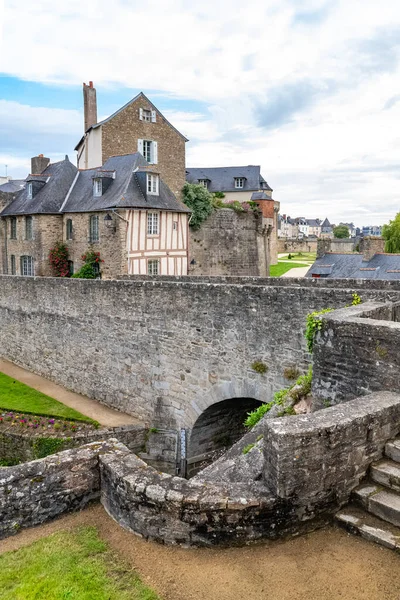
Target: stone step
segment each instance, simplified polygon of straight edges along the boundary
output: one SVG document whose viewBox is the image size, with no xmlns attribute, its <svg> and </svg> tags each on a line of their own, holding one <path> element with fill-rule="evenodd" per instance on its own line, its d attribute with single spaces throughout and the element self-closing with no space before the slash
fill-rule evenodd
<svg viewBox="0 0 400 600">
<path fill-rule="evenodd" d="M 398 463 L 389 459 L 384 459 L 380 461 L 371 465 L 370 471 L 370 475 L 372 480 L 377 483 L 385 486 L 396 491 L 400 492 L 400 463 Z"/>
<path fill-rule="evenodd" d="M 335 515 L 335 519 L 337 523 L 351 533 L 359 535 L 368 541 L 372 541 L 390 549 L 400 552 L 400 528 L 394 526 L 372 515 L 361 508 L 353 505 L 348 505 Z"/>
<path fill-rule="evenodd" d="M 395 492 L 376 484 L 367 482 L 358 487 L 353 493 L 355 501 L 363 506 L 367 511 L 380 518 L 400 528 L 400 493 Z"/>
<path fill-rule="evenodd" d="M 400 463 L 400 438 L 391 441 L 386 444 L 385 451 L 386 456 L 393 460 L 394 461 Z"/>
</svg>

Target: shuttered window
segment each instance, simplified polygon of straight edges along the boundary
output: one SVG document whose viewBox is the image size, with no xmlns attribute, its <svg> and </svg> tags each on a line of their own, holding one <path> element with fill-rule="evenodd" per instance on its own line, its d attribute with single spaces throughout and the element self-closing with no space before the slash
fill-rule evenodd
<svg viewBox="0 0 400 600">
<path fill-rule="evenodd" d="M 148 140 L 138 139 L 138 151 L 143 155 L 147 162 L 154 164 L 158 164 L 158 143 L 152 140 Z"/>
<path fill-rule="evenodd" d="M 99 217 L 96 215 L 94 215 L 90 217 L 89 228 L 89 241 L 92 242 L 98 242 L 99 240 Z"/>
</svg>

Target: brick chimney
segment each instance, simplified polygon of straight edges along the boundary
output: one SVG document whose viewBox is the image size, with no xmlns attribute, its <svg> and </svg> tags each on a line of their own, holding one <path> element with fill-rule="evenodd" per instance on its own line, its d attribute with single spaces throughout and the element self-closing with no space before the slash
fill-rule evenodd
<svg viewBox="0 0 400 600">
<path fill-rule="evenodd" d="M 90 80 L 89 85 L 83 84 L 84 110 L 84 133 L 93 125 L 97 123 L 97 105 L 96 90 L 93 86 L 93 82 Z"/>
<path fill-rule="evenodd" d="M 31 158 L 31 174 L 40 174 L 46 169 L 50 162 L 50 159 L 43 156 L 45 155 L 41 154 L 39 155 Z"/>
<path fill-rule="evenodd" d="M 371 260 L 373 256 L 377 253 L 384 253 L 385 249 L 385 240 L 381 237 L 364 237 L 360 243 L 360 249 L 363 254 L 363 261 L 367 261 Z"/>
</svg>

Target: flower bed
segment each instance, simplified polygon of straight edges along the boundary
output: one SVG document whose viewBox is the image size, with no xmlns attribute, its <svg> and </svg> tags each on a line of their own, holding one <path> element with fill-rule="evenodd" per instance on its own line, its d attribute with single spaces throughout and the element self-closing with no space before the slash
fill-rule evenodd
<svg viewBox="0 0 400 600">
<path fill-rule="evenodd" d="M 23 428 L 45 433 L 64 433 L 91 431 L 98 428 L 98 423 L 88 423 L 57 418 L 51 418 L 43 416 L 11 411 L 5 411 L 0 413 L 0 431 L 4 426 L 9 427 Z"/>
</svg>

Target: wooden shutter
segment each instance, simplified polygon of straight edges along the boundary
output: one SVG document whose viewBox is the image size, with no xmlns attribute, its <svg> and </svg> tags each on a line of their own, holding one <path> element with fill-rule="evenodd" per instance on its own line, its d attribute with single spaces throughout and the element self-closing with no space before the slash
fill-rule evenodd
<svg viewBox="0 0 400 600">
<path fill-rule="evenodd" d="M 153 164 L 157 164 L 158 162 L 158 143 L 154 141 L 152 144 L 152 151 L 153 149 L 152 156 L 152 162 Z"/>
<path fill-rule="evenodd" d="M 156 112 L 157 111 L 153 110 L 151 112 L 151 120 L 152 122 L 156 122 Z"/>
<path fill-rule="evenodd" d="M 143 139 L 138 139 L 138 152 L 142 154 L 143 156 Z"/>
<path fill-rule="evenodd" d="M 143 120 L 143 109 L 141 108 L 139 108 L 139 119 L 142 120 Z"/>
</svg>

